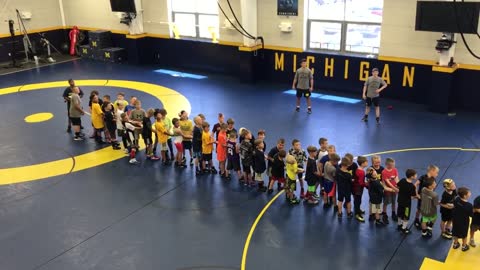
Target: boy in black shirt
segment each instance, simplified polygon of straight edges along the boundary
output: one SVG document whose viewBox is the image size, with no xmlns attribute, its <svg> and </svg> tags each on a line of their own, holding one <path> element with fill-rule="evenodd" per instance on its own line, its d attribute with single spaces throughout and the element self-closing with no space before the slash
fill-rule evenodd
<svg viewBox="0 0 480 270">
<path fill-rule="evenodd" d="M 200 175 L 203 171 L 199 168 L 202 163 L 202 147 L 203 121 L 200 116 L 195 116 L 194 121 L 195 125 L 193 131 L 192 143 L 193 157 L 195 159 L 196 175 Z"/>
<path fill-rule="evenodd" d="M 277 145 L 270 150 L 267 156 L 268 162 L 268 169 L 267 167 L 268 172 L 269 182 L 268 186 L 270 186 L 270 184 L 273 180 L 272 177 L 271 169 L 272 171 L 272 166 L 274 159 L 275 155 L 279 153 L 279 151 L 284 150 L 285 140 L 286 139 L 281 138 L 277 140 Z M 277 186 L 278 190 L 281 190 L 281 183 L 279 182 Z"/>
<path fill-rule="evenodd" d="M 478 230 L 480 230 L 480 196 L 478 196 L 474 199 L 473 206 L 473 215 L 471 224 L 470 229 L 470 240 L 469 242 L 470 246 L 475 247 L 476 247 L 475 241 L 474 238 L 475 232 Z"/>
<path fill-rule="evenodd" d="M 455 182 L 451 179 L 445 179 L 443 182 L 444 191 L 441 198 L 440 205 L 441 221 L 440 225 L 442 233 L 442 237 L 446 239 L 452 239 L 451 226 L 452 228 L 452 217 L 454 205 L 453 205 L 455 197 L 457 196 Z"/>
<path fill-rule="evenodd" d="M 337 194 L 338 192 L 337 201 L 338 211 L 337 215 L 340 220 L 342 217 L 342 210 L 343 202 L 345 201 L 347 212 L 347 217 L 352 219 L 353 215 L 351 208 L 352 184 L 352 174 L 348 170 L 348 168 L 351 164 L 351 160 L 347 157 L 342 158 L 342 159 L 335 175 L 335 177 L 337 188 Z"/>
<path fill-rule="evenodd" d="M 250 131 L 246 129 L 243 129 L 241 133 L 243 133 L 240 135 L 244 137 L 244 139 L 240 145 L 240 154 L 244 175 L 245 185 L 249 185 L 253 186 L 253 184 L 251 174 L 251 168 L 253 165 L 253 161 L 254 149 L 253 144 L 249 141 L 252 139 L 252 135 Z"/>
<path fill-rule="evenodd" d="M 412 169 L 407 169 L 406 174 L 406 178 L 401 179 L 397 184 L 397 188 L 399 189 L 397 201 L 398 205 L 397 207 L 398 219 L 398 225 L 397 229 L 405 234 L 409 234 L 411 232 L 408 228 L 408 222 L 410 218 L 411 208 L 411 204 L 412 198 L 418 198 L 415 186 L 413 183 L 417 177 L 416 171 Z"/>
<path fill-rule="evenodd" d="M 143 128 L 142 133 L 142 137 L 144 141 L 146 148 L 146 158 L 152 160 L 159 160 L 159 157 L 155 156 L 153 152 L 152 128 L 152 126 L 151 118 L 154 114 L 155 110 L 153 108 L 149 108 L 151 109 L 148 109 L 145 116 L 142 121 Z"/>
<path fill-rule="evenodd" d="M 264 192 L 268 189 L 264 186 L 263 176 L 266 170 L 265 155 L 263 151 L 264 145 L 263 141 L 260 139 L 258 139 L 254 141 L 255 147 L 254 156 L 254 160 L 253 165 L 254 163 L 255 180 L 258 184 L 258 192 Z"/>
<path fill-rule="evenodd" d="M 462 251 L 466 251 L 470 249 L 467 243 L 467 237 L 469 226 L 470 218 L 473 214 L 473 205 L 467 201 L 471 197 L 471 193 L 469 189 L 465 187 L 460 187 L 458 190 L 458 196 L 454 202 L 454 208 L 452 217 L 453 221 L 452 233 L 454 242 L 452 248 L 457 250 L 460 246 L 459 239 L 462 239 Z"/>
<path fill-rule="evenodd" d="M 316 159 L 318 149 L 314 146 L 308 146 L 307 148 L 308 156 L 306 168 L 305 181 L 306 179 L 308 187 L 307 190 L 307 194 L 305 198 L 309 204 L 318 204 L 318 200 L 314 197 L 316 185 L 320 176 L 318 169 Z"/>
<path fill-rule="evenodd" d="M 285 164 L 284 160 L 286 156 L 286 152 L 285 150 L 281 150 L 276 154 L 274 156 L 271 165 L 271 171 L 272 179 L 269 183 L 268 192 L 270 195 L 273 191 L 273 186 L 275 182 L 276 181 L 277 181 L 279 185 L 284 184 L 285 182 Z"/>
<path fill-rule="evenodd" d="M 438 177 L 439 169 L 437 166 L 433 165 L 429 165 L 427 169 L 427 174 L 420 177 L 418 180 L 415 184 L 417 186 L 418 190 L 418 194 L 420 195 L 422 190 L 425 186 L 424 185 L 425 180 L 431 177 L 435 179 Z M 421 229 L 420 215 L 421 203 L 421 199 L 418 200 L 416 215 L 415 216 L 415 220 L 414 224 L 417 229 Z M 431 226 L 433 225 L 429 224 L 427 224 Z"/>
</svg>

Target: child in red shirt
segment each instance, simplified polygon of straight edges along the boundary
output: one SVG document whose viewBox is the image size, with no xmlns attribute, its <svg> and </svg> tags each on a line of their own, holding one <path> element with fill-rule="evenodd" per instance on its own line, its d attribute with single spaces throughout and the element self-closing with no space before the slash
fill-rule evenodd
<svg viewBox="0 0 480 270">
<path fill-rule="evenodd" d="M 216 147 L 217 153 L 217 159 L 219 162 L 220 174 L 222 178 L 226 178 L 226 168 L 225 163 L 226 165 L 227 151 L 227 132 L 226 134 L 227 128 L 227 124 L 225 123 L 221 123 L 220 126 L 220 131 L 218 132 L 217 145 L 217 149 Z"/>
<path fill-rule="evenodd" d="M 361 156 L 357 158 L 357 163 L 359 167 L 354 173 L 353 191 L 354 199 L 354 206 L 355 218 L 360 222 L 365 222 L 363 215 L 365 212 L 360 208 L 362 200 L 363 191 L 365 186 L 366 186 L 365 181 L 365 168 L 368 167 L 368 161 L 366 157 Z"/>
<path fill-rule="evenodd" d="M 395 160 L 391 158 L 387 158 L 385 162 L 385 169 L 382 171 L 381 176 L 382 181 L 385 186 L 393 190 L 394 192 L 385 191 L 384 195 L 383 212 L 382 214 L 384 223 L 388 224 L 387 206 L 391 204 L 392 214 L 392 220 L 397 222 L 398 218 L 395 211 L 396 207 L 397 195 L 398 191 L 397 184 L 399 181 L 398 172 L 395 166 Z"/>
</svg>

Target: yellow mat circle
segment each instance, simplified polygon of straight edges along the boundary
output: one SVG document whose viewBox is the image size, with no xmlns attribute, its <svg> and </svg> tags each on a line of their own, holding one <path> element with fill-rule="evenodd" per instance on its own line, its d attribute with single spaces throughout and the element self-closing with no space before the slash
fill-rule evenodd
<svg viewBox="0 0 480 270">
<path fill-rule="evenodd" d="M 37 123 L 47 121 L 54 117 L 54 115 L 52 113 L 44 112 L 41 113 L 32 114 L 30 115 L 25 117 L 24 120 L 25 122 L 30 123 Z"/>
</svg>

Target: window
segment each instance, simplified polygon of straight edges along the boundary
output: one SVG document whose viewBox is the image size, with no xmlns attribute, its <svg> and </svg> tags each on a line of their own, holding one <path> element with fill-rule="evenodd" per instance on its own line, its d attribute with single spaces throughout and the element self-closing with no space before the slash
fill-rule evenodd
<svg viewBox="0 0 480 270">
<path fill-rule="evenodd" d="M 307 45 L 308 49 L 317 50 L 329 50 L 341 52 L 350 52 L 370 54 L 378 54 L 380 43 L 381 28 L 383 5 L 383 0 L 309 0 L 308 12 L 307 31 Z"/>
<path fill-rule="evenodd" d="M 212 39 L 212 33 L 215 33 L 218 39 L 219 33 L 219 22 L 217 0 L 171 0 L 172 15 L 172 19 L 177 29 L 180 36 L 207 39 Z"/>
</svg>

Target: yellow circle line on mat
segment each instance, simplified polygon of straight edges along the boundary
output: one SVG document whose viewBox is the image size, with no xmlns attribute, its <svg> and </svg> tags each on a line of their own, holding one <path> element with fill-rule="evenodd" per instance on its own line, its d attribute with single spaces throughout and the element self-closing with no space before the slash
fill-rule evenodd
<svg viewBox="0 0 480 270">
<path fill-rule="evenodd" d="M 29 115 L 24 118 L 24 121 L 28 123 L 37 123 L 46 121 L 50 120 L 54 116 L 52 113 L 46 112 L 41 112 L 43 113 L 38 113 Z"/>
<path fill-rule="evenodd" d="M 278 198 L 284 191 L 282 190 L 267 203 L 258 215 L 251 227 L 246 239 L 242 255 L 241 266 L 241 270 L 246 270 L 246 265 L 248 252 L 251 240 L 254 233 L 258 224 L 266 212 L 269 208 Z M 411 148 L 392 150 L 367 154 L 362 156 L 369 156 L 387 154 L 396 153 L 416 151 L 448 151 L 448 150 L 452 151 L 475 152 L 480 152 L 480 149 L 474 148 L 449 147 L 448 147 L 431 147 L 427 148 Z"/>
<path fill-rule="evenodd" d="M 110 146 L 102 149 L 75 156 L 75 165 L 72 157 L 48 162 L 19 167 L 8 168 L 0 169 L 0 185 L 12 184 L 43 179 L 56 176 L 67 174 L 71 172 L 76 172 L 94 167 L 126 157 L 123 151 L 113 150 Z M 151 95 L 161 101 L 165 109 L 173 115 L 182 110 L 190 112 L 191 106 L 187 98 L 180 93 L 171 89 L 158 85 L 147 83 L 134 81 L 120 80 L 76 80 L 76 86 L 116 87 L 125 88 L 143 92 Z M 51 88 L 65 88 L 67 82 L 63 81 L 50 82 L 31 84 L 0 89 L 0 95 Z"/>
</svg>

